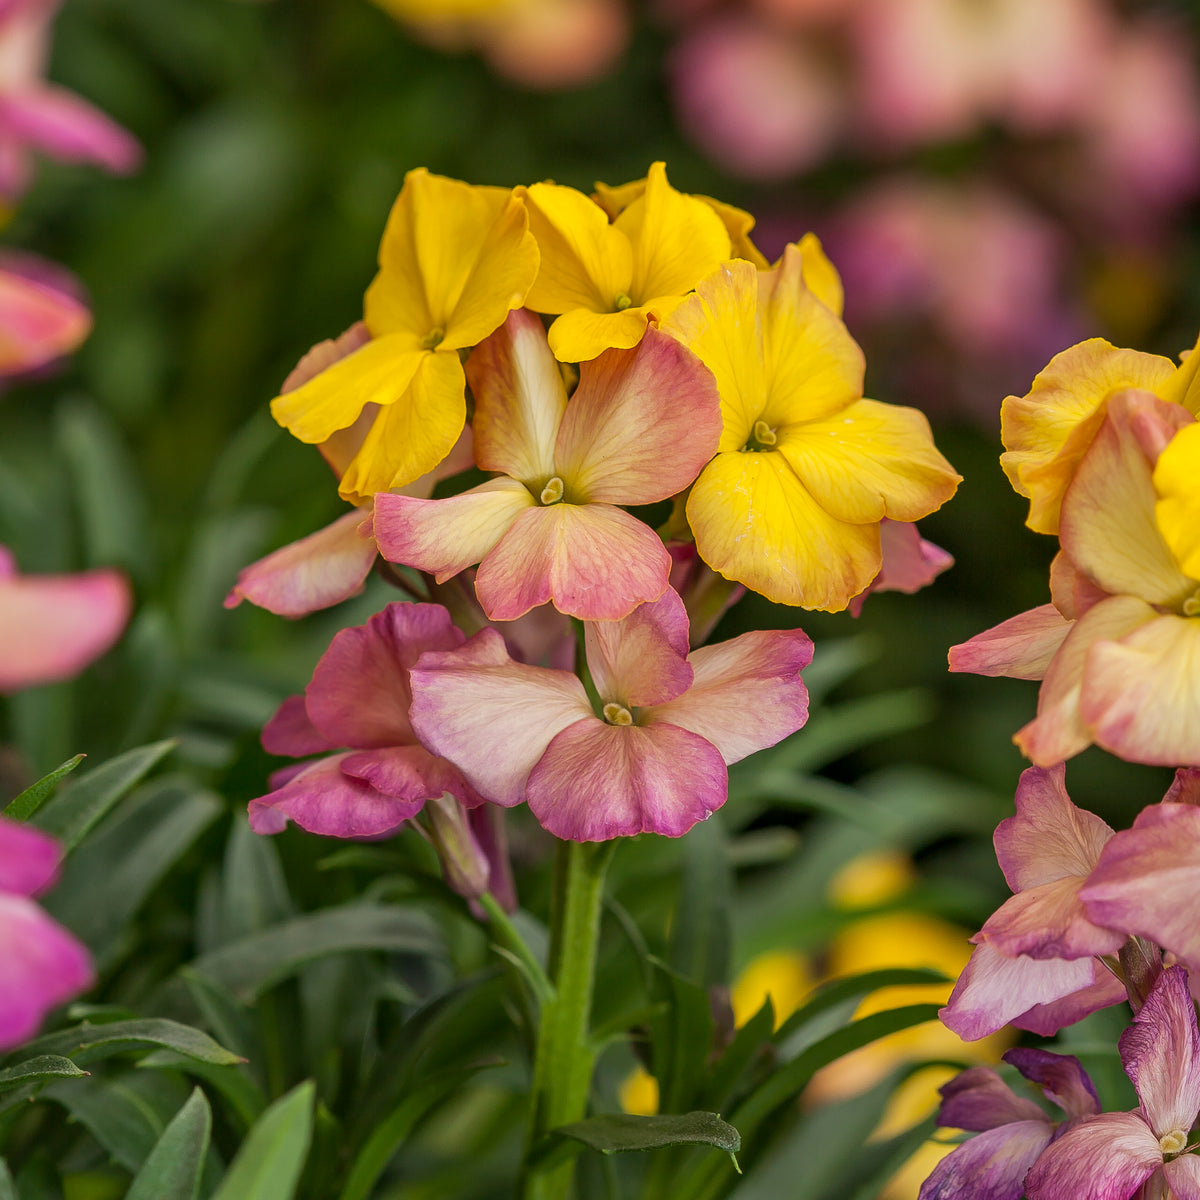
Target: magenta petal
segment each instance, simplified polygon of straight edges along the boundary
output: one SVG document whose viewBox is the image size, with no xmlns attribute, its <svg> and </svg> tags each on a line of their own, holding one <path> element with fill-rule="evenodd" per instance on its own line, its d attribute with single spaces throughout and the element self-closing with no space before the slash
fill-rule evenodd
<svg viewBox="0 0 1200 1200">
<path fill-rule="evenodd" d="M 1162 1164 L 1162 1153 L 1157 1139 L 1141 1117 L 1133 1113 L 1107 1113 L 1093 1117 L 1074 1126 L 1044 1150 L 1026 1177 L 1025 1188 L 1028 1200 L 1130 1200 L 1134 1192 Z"/>
<path fill-rule="evenodd" d="M 318 532 L 281 548 L 243 569 L 225 601 L 225 607 L 231 608 L 245 600 L 281 616 L 298 617 L 329 607 L 361 592 L 378 552 L 373 536 L 361 534 L 364 513 L 353 510 Z"/>
<path fill-rule="evenodd" d="M 528 778 L 528 806 L 546 830 L 562 839 L 582 842 L 604 840 L 647 832 L 679 837 L 726 802 L 728 779 L 721 753 L 701 736 L 670 725 L 612 726 L 592 717 L 578 722 L 556 735 Z"/>
<path fill-rule="evenodd" d="M 1158 1138 L 1176 1130 L 1189 1131 L 1200 1112 L 1200 1038 L 1195 1007 L 1189 991 L 1187 972 L 1182 966 L 1172 966 L 1162 972 L 1132 1023 L 1121 1035 L 1119 1045 L 1123 1065 L 1137 1092 L 1146 1120 Z"/>
<path fill-rule="evenodd" d="M 0 894 L 0 1050 L 7 1050 L 31 1038 L 37 1031 L 46 1013 L 88 988 L 94 980 L 90 959 L 85 947 L 44 913 L 40 907 L 26 897 Z"/>
<path fill-rule="evenodd" d="M 1047 604 L 1017 615 L 959 645 L 949 648 L 949 671 L 1036 680 L 1042 679 L 1052 659 L 1061 646 L 1071 628 L 1071 622 L 1065 620 L 1053 604 Z"/>
<path fill-rule="evenodd" d="M 991 1067 L 974 1067 L 963 1071 L 939 1089 L 942 1100 L 938 1116 L 939 1126 L 981 1132 L 1018 1121 L 1041 1121 L 1048 1124 L 1045 1114 L 1037 1104 L 1030 1100 L 1016 1095 Z"/>
<path fill-rule="evenodd" d="M 335 744 L 328 741 L 313 725 L 307 714 L 304 695 L 295 695 L 285 699 L 262 731 L 261 740 L 263 747 L 268 753 L 282 756 L 305 757 L 337 748 Z"/>
<path fill-rule="evenodd" d="M 48 888 L 55 880 L 61 858 L 59 846 L 54 839 L 36 829 L 18 822 L 0 818 L 0 892 L 31 896 Z"/>
<path fill-rule="evenodd" d="M 1015 1027 L 1046 1037 L 1052 1036 L 1061 1029 L 1074 1024 L 1101 1009 L 1124 1003 L 1127 998 L 1125 987 L 1106 969 L 1097 966 L 1093 983 L 1060 999 L 1037 1004 L 1012 1019 L 1010 1023 Z"/>
<path fill-rule="evenodd" d="M 322 758 L 294 776 L 282 787 L 249 803 L 249 821 L 254 832 L 264 834 L 281 832 L 289 819 L 309 832 L 337 838 L 375 838 L 394 832 L 405 820 L 419 812 L 425 799 L 410 802 L 383 795 L 363 780 L 346 775 L 341 768 L 347 754 Z"/>
<path fill-rule="evenodd" d="M 1177 1200 L 1200 1200 L 1200 1159 L 1194 1154 L 1185 1154 L 1163 1166 L 1163 1171 L 1165 1178 Z"/>
<path fill-rule="evenodd" d="M 9 92 L 0 98 L 0 119 L 6 128 L 59 160 L 95 162 L 116 173 L 123 174 L 136 170 L 142 159 L 142 149 L 137 140 L 95 107 L 65 89 L 44 85 L 15 92 Z"/>
<path fill-rule="evenodd" d="M 586 622 L 585 629 L 587 662 L 600 699 L 638 707 L 662 703 L 680 696 L 693 682 L 694 672 L 687 660 L 689 648 L 689 620 L 682 601 L 675 591 L 669 588 L 659 600 L 640 605 L 627 617 L 619 621 Z"/>
<path fill-rule="evenodd" d="M 1126 941 L 1126 933 L 1092 923 L 1079 896 L 1079 891 L 1085 880 L 1083 876 L 1070 876 L 1030 888 L 1011 897 L 988 919 L 977 938 L 994 946 L 1001 954 L 1009 957 L 1024 954 L 1037 959 L 1076 959 L 1089 956 L 1116 953 Z"/>
<path fill-rule="evenodd" d="M 339 631 L 318 664 L 305 694 L 307 712 L 315 727 L 333 744 L 363 749 L 412 744 L 416 741 L 409 720 L 411 697 L 409 671 L 425 651 L 450 650 L 462 644 L 465 635 L 453 625 L 448 611 L 440 605 L 393 602 L 363 625 Z"/>
<path fill-rule="evenodd" d="M 1044 1118 L 1019 1121 L 983 1132 L 965 1142 L 940 1161 L 920 1189 L 918 1200 L 1022 1200 L 1026 1173 L 1050 1142 L 1052 1127 Z"/>
<path fill-rule="evenodd" d="M 693 651 L 688 660 L 694 670 L 694 684 L 684 695 L 645 711 L 642 719 L 653 724 L 666 723 L 694 732 L 718 748 L 727 765 L 774 744 L 803 726 L 808 716 L 808 694 L 799 672 L 812 661 L 813 642 L 800 630 L 749 632 L 725 642 Z"/>
<path fill-rule="evenodd" d="M 1060 1107 L 1068 1117 L 1073 1118 L 1094 1115 L 1100 1111 L 1100 1103 L 1092 1081 L 1076 1057 L 1069 1055 L 1057 1054 L 1040 1048 L 1018 1047 L 1004 1053 L 1003 1060 L 1013 1066 L 1027 1079 L 1040 1085 L 1047 1098 Z"/>
<path fill-rule="evenodd" d="M 482 798 L 469 787 L 459 772 L 448 762 L 431 754 L 422 746 L 400 746 L 349 753 L 342 761 L 341 768 L 345 775 L 362 780 L 387 797 L 421 804 L 426 800 L 449 793 L 465 805 L 474 806 L 482 803 Z"/>
</svg>

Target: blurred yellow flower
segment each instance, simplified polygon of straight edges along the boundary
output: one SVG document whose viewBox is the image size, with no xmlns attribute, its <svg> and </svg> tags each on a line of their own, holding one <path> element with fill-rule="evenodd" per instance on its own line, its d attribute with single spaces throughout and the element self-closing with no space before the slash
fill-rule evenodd
<svg viewBox="0 0 1200 1200">
<path fill-rule="evenodd" d="M 809 962 L 802 953 L 786 951 L 771 951 L 758 956 L 747 965 L 732 986 L 730 999 L 736 1026 L 742 1026 L 756 1014 L 769 996 L 772 1003 L 776 1029 L 799 1007 L 815 985 Z"/>
<path fill-rule="evenodd" d="M 829 885 L 828 898 L 835 907 L 850 910 L 882 905 L 906 892 L 916 882 L 916 873 L 908 856 L 897 850 L 882 850 L 857 856 L 839 870 Z"/>
<path fill-rule="evenodd" d="M 625 1079 L 619 1087 L 618 1098 L 623 1111 L 637 1115 L 653 1115 L 658 1112 L 659 1100 L 658 1080 L 639 1064 Z"/>
</svg>

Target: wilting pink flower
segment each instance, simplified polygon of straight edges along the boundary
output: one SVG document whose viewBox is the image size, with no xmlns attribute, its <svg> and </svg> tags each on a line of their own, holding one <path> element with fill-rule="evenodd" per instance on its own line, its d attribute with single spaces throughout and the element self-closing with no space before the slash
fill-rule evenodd
<svg viewBox="0 0 1200 1200">
<path fill-rule="evenodd" d="M 1068 1121 L 1056 1123 L 1033 1101 L 1015 1095 L 992 1068 L 976 1067 L 964 1071 L 940 1089 L 943 1100 L 937 1124 L 979 1133 L 944 1157 L 922 1186 L 917 1200 L 1021 1200 L 1027 1171 L 1050 1142 L 1080 1119 L 1097 1114 L 1101 1108 L 1092 1082 L 1076 1058 L 1027 1047 L 1007 1051 L 1002 1057 L 1028 1080 L 1040 1085 L 1047 1098 L 1062 1109 Z"/>
<path fill-rule="evenodd" d="M 413 671 L 413 725 L 424 744 L 451 760 L 480 795 L 507 807 L 526 801 L 544 827 L 559 838 L 592 842 L 649 831 L 677 837 L 722 805 L 727 797 L 727 765 L 776 742 L 802 726 L 807 716 L 807 691 L 798 673 L 811 660 L 812 642 L 800 630 L 756 632 L 688 653 L 688 618 L 678 594 L 668 591 L 660 600 L 640 606 L 625 620 L 585 624 L 586 659 L 602 707 L 596 714 L 581 681 L 570 673 L 513 663 L 496 631 L 485 629 L 457 650 L 425 655 Z"/>
<path fill-rule="evenodd" d="M 1200 1198 L 1200 1158 L 1188 1152 L 1191 1128 L 1200 1112 L 1200 1047 L 1195 1008 L 1188 989 L 1187 972 L 1179 965 L 1165 970 L 1118 1043 L 1122 1062 L 1141 1103 L 1134 1112 L 1100 1114 L 1074 1125 L 1044 1151 L 1024 1180 L 1028 1200 L 1128 1200 L 1136 1194 L 1163 1198 L 1169 1189 L 1180 1200 Z"/>
<path fill-rule="evenodd" d="M 897 591 L 907 594 L 913 594 L 931 583 L 943 572 L 953 565 L 954 559 L 948 552 L 921 537 L 915 523 L 895 521 L 885 518 L 880 525 L 882 565 L 879 573 L 866 590 L 850 602 L 849 610 L 853 616 L 859 616 L 867 596 L 878 592 Z"/>
<path fill-rule="evenodd" d="M 1126 997 L 1124 986 L 1091 956 L 1113 954 L 1127 941 L 1124 933 L 1092 922 L 1078 896 L 1113 831 L 1098 817 L 1072 804 L 1065 790 L 1062 764 L 1050 770 L 1029 767 L 1022 775 L 1016 796 L 1017 815 L 1000 823 L 994 838 L 998 861 L 1014 894 L 973 938 L 977 947 L 940 1015 L 946 1025 L 968 1041 L 978 1039 L 1010 1022 L 1045 1035 Z"/>
<path fill-rule="evenodd" d="M 0 378 L 36 370 L 74 351 L 86 338 L 92 326 L 91 312 L 81 298 L 82 288 L 67 271 L 33 256 L 9 251 L 0 255 Z"/>
<path fill-rule="evenodd" d="M 86 101 L 67 90 L 48 83 L 43 78 L 49 51 L 51 28 L 60 0 L 10 0 L 0 7 L 0 195 L 12 200 L 26 190 L 31 172 L 30 151 L 36 149 L 62 161 L 91 161 L 123 175 L 139 166 L 143 154 L 137 140 Z"/>
<path fill-rule="evenodd" d="M 0 545 L 0 692 L 7 692 L 75 676 L 114 644 L 128 620 L 132 596 L 126 579 L 117 571 L 105 569 L 73 574 L 47 575 L 18 575 L 12 554 Z"/>
<path fill-rule="evenodd" d="M 489 619 L 512 620 L 549 601 L 560 611 L 587 620 L 614 620 L 627 616 L 639 603 L 656 599 L 667 589 L 671 558 L 654 531 L 618 506 L 655 503 L 687 488 L 715 451 L 722 428 L 714 379 L 693 354 L 673 339 L 651 328 L 634 350 L 610 350 L 580 367 L 580 380 L 570 402 L 539 319 L 520 309 L 474 351 L 465 368 L 476 403 L 474 430 L 476 463 L 500 475 L 448 500 L 427 500 L 382 493 L 376 496 L 374 529 L 382 554 L 391 561 L 432 573 L 440 584 L 478 561 L 476 592 Z"/>
<path fill-rule="evenodd" d="M 290 819 L 310 832 L 336 837 L 373 839 L 393 832 L 422 809 L 426 802 L 447 794 L 472 807 L 482 800 L 449 762 L 428 752 L 418 741 L 409 718 L 411 668 L 426 651 L 447 651 L 461 645 L 465 637 L 451 622 L 448 611 L 437 605 L 392 603 L 362 626 L 340 630 L 321 659 L 304 694 L 286 699 L 262 733 L 263 746 L 271 753 L 294 756 L 328 755 L 277 774 L 274 791 L 249 803 L 250 823 L 256 833 L 279 833 Z"/>
<path fill-rule="evenodd" d="M 0 1050 L 7 1050 L 33 1037 L 47 1012 L 89 987 L 94 979 L 89 953 L 73 936 L 46 915 L 31 897 L 54 884 L 60 859 L 58 846 L 51 838 L 30 827 L 0 818 Z"/>
</svg>

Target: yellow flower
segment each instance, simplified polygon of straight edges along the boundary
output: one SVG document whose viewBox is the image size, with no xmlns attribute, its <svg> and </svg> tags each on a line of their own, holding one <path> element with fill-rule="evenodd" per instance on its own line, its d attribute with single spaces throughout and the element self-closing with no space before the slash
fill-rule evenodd
<svg viewBox="0 0 1200 1200">
<path fill-rule="evenodd" d="M 760 273 L 749 262 L 729 261 L 699 283 L 695 294 L 684 299 L 660 326 L 698 355 L 716 377 L 725 425 L 717 453 L 691 489 L 686 510 L 700 556 L 713 569 L 779 603 L 838 612 L 871 583 L 881 566 L 879 525 L 883 518 L 912 522 L 940 507 L 954 493 L 960 478 L 934 447 L 927 419 L 916 410 L 862 399 L 863 357 L 841 321 L 806 283 L 804 252 L 790 245 L 775 270 Z"/>
<path fill-rule="evenodd" d="M 1023 397 L 1009 396 L 1001 408 L 1002 437 L 1006 450 L 999 460 L 1015 491 L 1031 501 L 1026 524 L 1036 532 L 1057 534 L 1061 502 L 1079 464 L 1103 422 L 1109 398 L 1122 390 L 1141 389 L 1188 408 L 1194 415 L 1200 415 L 1200 356 L 1192 351 L 1178 368 L 1169 358 L 1116 347 L 1101 338 L 1092 338 L 1056 355 L 1034 381 L 1030 392 Z"/>
<path fill-rule="evenodd" d="M 869 908 L 892 901 L 910 889 L 916 882 L 917 876 L 911 860 L 905 853 L 892 849 L 884 849 L 863 854 L 846 863 L 832 879 L 827 890 L 828 899 L 836 908 L 847 910 Z"/>
<path fill-rule="evenodd" d="M 302 442 L 322 443 L 354 424 L 369 404 L 380 409 L 341 479 L 340 494 L 357 503 L 375 492 L 405 485 L 431 470 L 451 449 L 465 425 L 465 381 L 458 351 L 474 346 L 502 323 L 510 310 L 521 307 L 538 270 L 538 253 L 521 200 L 507 189 L 472 186 L 418 169 L 410 172 L 390 214 L 379 250 L 379 271 L 366 293 L 363 318 L 371 340 L 304 384 L 272 401 L 272 416 Z"/>
<path fill-rule="evenodd" d="M 541 251 L 541 268 L 526 301 L 537 312 L 559 315 L 549 330 L 550 347 L 561 362 L 592 360 L 607 348 L 631 348 L 641 340 L 651 314 L 662 315 L 731 253 L 730 237 L 720 217 L 704 201 L 679 192 L 668 183 L 663 162 L 652 165 L 642 195 L 627 205 L 610 225 L 604 208 L 576 189 L 544 182 L 523 189 L 532 232 Z"/>
<path fill-rule="evenodd" d="M 779 950 L 767 952 L 752 960 L 740 974 L 731 989 L 731 1004 L 735 1023 L 739 1028 L 756 1015 L 769 997 L 773 1007 L 776 1029 L 798 1009 L 815 985 L 810 966 L 806 957 L 796 952 Z"/>
<path fill-rule="evenodd" d="M 639 1065 L 622 1081 L 618 1091 L 618 1100 L 624 1112 L 639 1115 L 654 1115 L 658 1112 L 659 1102 L 658 1080 Z"/>
<path fill-rule="evenodd" d="M 1165 541 L 1177 560 L 1181 571 L 1194 580 L 1200 580 L 1200 423 L 1184 427 L 1174 436 L 1160 455 L 1153 474 L 1153 482 L 1158 499 L 1155 508 L 1155 519 Z"/>
</svg>

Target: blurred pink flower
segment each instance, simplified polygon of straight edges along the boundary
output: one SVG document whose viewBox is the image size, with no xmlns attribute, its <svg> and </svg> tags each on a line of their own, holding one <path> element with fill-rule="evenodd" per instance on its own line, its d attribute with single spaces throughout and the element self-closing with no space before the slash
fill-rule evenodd
<svg viewBox="0 0 1200 1200">
<path fill-rule="evenodd" d="M 114 644 L 128 620 L 131 604 L 129 584 L 118 571 L 106 569 L 63 575 L 18 575 L 12 554 L 0 545 L 0 692 L 9 692 L 44 683 L 65 679 L 79 673 Z"/>
<path fill-rule="evenodd" d="M 61 0 L 10 0 L 0 5 L 0 196 L 12 201 L 27 188 L 31 174 L 30 150 L 40 150 L 59 160 L 94 162 L 118 174 L 136 170 L 142 159 L 141 146 L 133 137 L 88 102 L 65 89 L 46 82 L 43 77 L 49 52 L 51 26 Z"/>
<path fill-rule="evenodd" d="M 31 897 L 54 884 L 60 858 L 58 846 L 49 836 L 27 826 L 0 818 L 0 1051 L 7 1050 L 33 1037 L 47 1012 L 89 987 L 94 979 L 87 949 L 41 910 Z"/>
<path fill-rule="evenodd" d="M 91 313 L 81 297 L 82 289 L 77 280 L 62 268 L 33 256 L 4 250 L 0 255 L 0 378 L 36 370 L 74 351 L 87 337 L 92 325 Z"/>
</svg>

